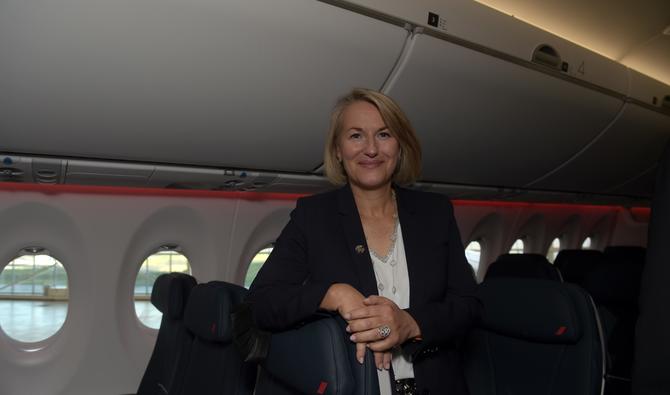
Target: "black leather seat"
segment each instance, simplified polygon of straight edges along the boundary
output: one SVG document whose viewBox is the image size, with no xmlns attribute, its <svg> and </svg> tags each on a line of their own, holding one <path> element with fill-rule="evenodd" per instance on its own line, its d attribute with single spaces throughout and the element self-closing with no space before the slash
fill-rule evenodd
<svg viewBox="0 0 670 395">
<path fill-rule="evenodd" d="M 670 394 L 670 377 L 668 366 L 670 357 L 670 312 L 666 304 L 670 297 L 670 242 L 670 144 L 666 146 L 658 167 L 649 227 L 647 251 L 644 270 L 641 282 L 640 311 L 636 327 L 635 353 L 633 379 L 633 391 L 636 395 L 661 394 Z"/>
<path fill-rule="evenodd" d="M 346 323 L 338 317 L 315 317 L 315 320 L 295 329 L 272 335 L 269 353 L 262 363 L 255 395 L 296 395 L 300 394 L 341 395 L 379 395 L 377 374 L 372 353 L 368 350 L 363 366 L 355 360 L 355 345 L 348 340 L 348 335 L 345 331 Z"/>
<path fill-rule="evenodd" d="M 646 254 L 646 248 L 639 246 L 609 246 L 605 248 L 604 253 L 606 260 L 612 262 L 626 262 L 639 265 L 644 265 Z"/>
<path fill-rule="evenodd" d="M 613 261 L 604 261 L 596 265 L 586 274 L 581 285 L 593 298 L 597 306 L 600 315 L 607 347 L 608 361 L 606 394 L 629 394 L 632 371 L 634 348 L 635 327 L 639 312 L 638 307 L 638 300 L 640 289 L 640 283 L 643 267 L 642 263 L 635 259 L 621 259 Z"/>
<path fill-rule="evenodd" d="M 498 395 L 502 394 L 529 395 L 559 394 L 582 395 L 599 395 L 603 386 L 604 364 L 604 353 L 595 308 L 588 294 L 575 285 L 549 280 L 501 278 L 491 279 L 480 285 L 478 295 L 484 306 L 481 325 L 472 331 L 464 345 L 465 367 L 470 395 Z"/>
<path fill-rule="evenodd" d="M 596 250 L 566 249 L 559 252 L 553 265 L 558 268 L 562 276 L 563 281 L 580 285 L 583 283 L 585 275 L 597 265 L 603 261 L 604 257 L 603 252 Z"/>
<path fill-rule="evenodd" d="M 197 285 L 192 291 L 184 315 L 184 321 L 187 328 L 194 336 L 191 352 L 182 372 L 183 378 L 182 387 L 174 394 L 189 395 L 245 395 L 253 393 L 257 370 L 255 364 L 245 363 L 232 342 L 233 329 L 230 315 L 235 306 L 241 303 L 247 291 L 245 288 L 236 285 L 218 281 L 214 281 Z"/>
<path fill-rule="evenodd" d="M 183 312 L 192 289 L 196 285 L 196 281 L 192 276 L 181 273 L 167 273 L 159 276 L 154 283 L 151 298 L 152 304 L 163 314 L 154 349 L 136 395 L 148 395 L 173 393 L 173 389 L 179 386 L 180 376 L 176 373 L 181 371 L 188 355 L 194 337 L 186 330 L 183 320 Z"/>
<path fill-rule="evenodd" d="M 505 277 L 544 279 L 558 281 L 562 281 L 559 271 L 541 254 L 524 253 L 526 254 L 504 254 L 499 256 L 497 260 L 490 265 L 486 273 L 485 279 Z"/>
</svg>

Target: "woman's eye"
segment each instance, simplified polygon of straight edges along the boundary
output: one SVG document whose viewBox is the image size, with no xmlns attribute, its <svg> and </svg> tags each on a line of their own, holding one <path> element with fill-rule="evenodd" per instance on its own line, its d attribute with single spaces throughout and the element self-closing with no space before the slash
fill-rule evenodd
<svg viewBox="0 0 670 395">
<path fill-rule="evenodd" d="M 349 135 L 350 140 L 351 139 L 360 139 L 362 135 L 360 134 L 362 133 L 354 132 Z"/>
<path fill-rule="evenodd" d="M 384 139 L 392 137 L 390 133 L 387 131 L 380 131 L 378 135 L 379 137 Z"/>
</svg>

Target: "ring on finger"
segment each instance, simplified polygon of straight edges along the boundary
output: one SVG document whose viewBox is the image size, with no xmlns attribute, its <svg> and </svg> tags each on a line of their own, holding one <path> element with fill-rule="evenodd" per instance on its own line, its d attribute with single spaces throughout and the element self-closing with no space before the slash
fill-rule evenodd
<svg viewBox="0 0 670 395">
<path fill-rule="evenodd" d="M 378 335 L 381 337 L 379 338 L 387 338 L 391 333 L 391 328 L 387 325 L 383 325 L 377 328 Z"/>
</svg>

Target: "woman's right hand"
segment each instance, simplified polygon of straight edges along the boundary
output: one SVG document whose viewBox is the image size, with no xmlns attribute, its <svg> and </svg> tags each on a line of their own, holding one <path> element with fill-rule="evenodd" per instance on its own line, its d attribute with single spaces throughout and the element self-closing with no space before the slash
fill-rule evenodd
<svg viewBox="0 0 670 395">
<path fill-rule="evenodd" d="M 319 307 L 325 310 L 334 312 L 337 311 L 342 316 L 347 313 L 364 306 L 363 301 L 365 298 L 360 292 L 350 285 L 342 283 L 337 283 L 330 286 Z"/>
<path fill-rule="evenodd" d="M 342 316 L 352 311 L 365 306 L 363 302 L 365 298 L 361 293 L 349 284 L 337 283 L 330 286 L 319 307 L 328 311 L 336 311 Z M 375 364 L 378 369 L 389 368 L 391 359 L 391 352 L 374 352 Z M 356 357 L 359 363 L 363 364 L 367 343 L 356 343 Z"/>
</svg>

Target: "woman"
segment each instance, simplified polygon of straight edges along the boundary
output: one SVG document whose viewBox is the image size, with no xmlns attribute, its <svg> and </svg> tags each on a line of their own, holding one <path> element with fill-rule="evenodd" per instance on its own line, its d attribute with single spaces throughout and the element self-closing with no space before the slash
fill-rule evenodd
<svg viewBox="0 0 670 395">
<path fill-rule="evenodd" d="M 332 182 L 344 186 L 337 190 L 299 199 L 289 222 L 277 240 L 273 251 L 252 285 L 249 298 L 254 306 L 254 319 L 260 328 L 275 331 L 286 329 L 323 309 L 339 313 L 349 324 L 347 329 L 357 347 L 357 358 L 362 362 L 366 347 L 374 351 L 382 394 L 468 394 L 457 346 L 478 317 L 481 305 L 473 295 L 476 286 L 467 263 L 450 202 L 443 195 L 407 190 L 396 185 L 414 182 L 420 174 L 421 150 L 414 131 L 405 115 L 389 97 L 371 90 L 357 89 L 339 100 L 333 112 L 324 157 L 326 175 Z"/>
</svg>

